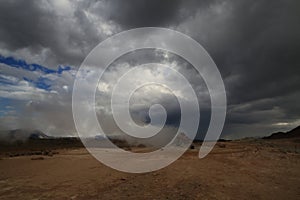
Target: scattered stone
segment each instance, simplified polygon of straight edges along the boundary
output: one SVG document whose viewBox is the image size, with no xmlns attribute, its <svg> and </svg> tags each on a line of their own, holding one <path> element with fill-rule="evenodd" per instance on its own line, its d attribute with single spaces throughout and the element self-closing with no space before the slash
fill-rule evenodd
<svg viewBox="0 0 300 200">
<path fill-rule="evenodd" d="M 145 148 L 147 147 L 143 144 L 138 144 L 137 147 L 140 148 Z"/>
<path fill-rule="evenodd" d="M 222 148 L 226 148 L 226 145 L 224 144 L 218 144 L 218 147 Z"/>
<path fill-rule="evenodd" d="M 44 160 L 44 157 L 33 157 L 35 158 L 31 158 L 31 160 Z"/>
</svg>

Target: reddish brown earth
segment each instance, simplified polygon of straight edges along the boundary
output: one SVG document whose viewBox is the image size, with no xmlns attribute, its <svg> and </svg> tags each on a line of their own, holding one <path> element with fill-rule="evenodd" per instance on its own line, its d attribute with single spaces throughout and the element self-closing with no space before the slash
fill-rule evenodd
<svg viewBox="0 0 300 200">
<path fill-rule="evenodd" d="M 49 155 L 30 155 L 10 157 L 3 153 L 0 162 L 0 199 L 31 199 L 122 199 L 300 199 L 300 142 L 295 140 L 279 140 L 273 141 L 257 140 L 255 141 L 240 141 L 219 143 L 209 155 L 203 159 L 197 159 L 197 149 L 188 151 L 184 156 L 169 166 L 159 171 L 143 174 L 129 174 L 116 171 L 105 166 L 93 158 L 84 148 L 68 149 L 58 149 L 59 154 Z"/>
</svg>

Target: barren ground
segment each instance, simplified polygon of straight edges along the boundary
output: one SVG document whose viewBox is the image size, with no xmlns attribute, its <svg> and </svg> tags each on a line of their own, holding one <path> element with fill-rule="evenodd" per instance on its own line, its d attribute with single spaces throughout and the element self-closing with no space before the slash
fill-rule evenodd
<svg viewBox="0 0 300 200">
<path fill-rule="evenodd" d="M 53 156 L 37 155 L 10 157 L 2 153 L 0 160 L 0 199 L 52 199 L 160 199 L 300 199 L 300 143 L 287 140 L 266 141 L 258 140 L 256 141 L 242 141 L 219 143 L 209 155 L 203 159 L 197 158 L 198 150 L 190 150 L 181 158 L 166 168 L 155 172 L 143 174 L 129 174 L 116 171 L 105 166 L 93 158 L 84 148 L 66 149 L 58 149 L 59 154 L 54 154 Z"/>
</svg>

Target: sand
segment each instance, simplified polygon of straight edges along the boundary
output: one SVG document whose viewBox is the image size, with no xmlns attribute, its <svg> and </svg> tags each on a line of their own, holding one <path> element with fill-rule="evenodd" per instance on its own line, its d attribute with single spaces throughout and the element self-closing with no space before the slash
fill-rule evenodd
<svg viewBox="0 0 300 200">
<path fill-rule="evenodd" d="M 239 141 L 219 143 L 209 155 L 203 159 L 198 158 L 198 147 L 187 152 L 178 160 L 162 170 L 143 174 L 130 174 L 117 171 L 102 164 L 91 156 L 84 148 L 58 149 L 59 153 L 50 156 L 40 155 L 29 155 L 13 157 L 9 157 L 2 154 L 0 161 L 0 199 L 31 199 L 108 199 L 300 199 L 300 164 L 299 143 L 288 141 L 259 141 Z"/>
</svg>

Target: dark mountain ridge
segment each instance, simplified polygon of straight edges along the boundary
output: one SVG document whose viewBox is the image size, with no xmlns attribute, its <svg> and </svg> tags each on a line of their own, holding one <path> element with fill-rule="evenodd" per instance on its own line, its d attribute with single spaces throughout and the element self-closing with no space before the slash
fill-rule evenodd
<svg viewBox="0 0 300 200">
<path fill-rule="evenodd" d="M 280 132 L 274 133 L 269 136 L 264 137 L 263 139 L 279 139 L 294 138 L 300 138 L 300 126 L 297 127 L 287 132 Z"/>
</svg>

